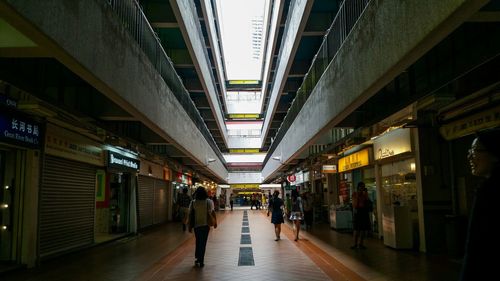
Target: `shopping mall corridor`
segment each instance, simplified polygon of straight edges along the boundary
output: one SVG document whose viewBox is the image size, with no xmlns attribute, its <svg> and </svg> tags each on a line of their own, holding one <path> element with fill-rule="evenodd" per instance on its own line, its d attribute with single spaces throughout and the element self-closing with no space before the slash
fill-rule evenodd
<svg viewBox="0 0 500 281">
<path fill-rule="evenodd" d="M 48 280 L 52 281 L 67 280 L 94 280 L 98 281 L 125 280 L 260 280 L 430 280 L 457 280 L 460 263 L 447 258 L 426 255 L 412 251 L 394 250 L 383 245 L 381 241 L 375 238 L 367 239 L 367 250 L 351 250 L 352 237 L 350 233 L 340 233 L 329 229 L 327 225 L 315 224 L 312 231 L 301 231 L 301 239 L 295 243 L 290 225 L 284 225 L 281 240 L 275 241 L 273 226 L 263 210 L 236 209 L 232 211 L 220 211 L 218 215 L 219 227 L 210 231 L 205 260 L 205 268 L 194 267 L 194 235 L 183 231 L 179 223 L 171 223 L 151 229 L 140 235 L 119 240 L 96 247 L 43 262 L 39 268 L 28 270 L 23 269 L 0 277 L 0 280 L 18 281 Z"/>
</svg>

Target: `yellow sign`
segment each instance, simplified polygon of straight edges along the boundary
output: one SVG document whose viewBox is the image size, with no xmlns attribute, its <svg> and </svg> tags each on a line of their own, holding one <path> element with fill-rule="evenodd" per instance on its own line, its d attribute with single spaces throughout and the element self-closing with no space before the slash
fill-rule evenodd
<svg viewBox="0 0 500 281">
<path fill-rule="evenodd" d="M 230 80 L 229 83 L 231 85 L 250 85 L 257 84 L 260 82 L 257 80 Z"/>
<path fill-rule="evenodd" d="M 343 172 L 369 165 L 369 148 L 365 149 L 347 156 L 339 159 L 338 166 L 338 170 L 339 172 Z"/>
<path fill-rule="evenodd" d="M 233 184 L 232 183 L 231 188 L 236 189 L 259 189 L 260 184 Z"/>
<path fill-rule="evenodd" d="M 259 149 L 229 149 L 230 153 L 258 153 L 260 152 Z"/>
<path fill-rule="evenodd" d="M 232 119 L 257 119 L 259 118 L 259 114 L 229 114 L 229 118 Z"/>
<path fill-rule="evenodd" d="M 500 106 L 484 111 L 482 111 L 464 118 L 458 120 L 442 126 L 440 130 L 441 135 L 447 140 L 451 140 L 459 138 L 467 135 L 472 134 L 483 129 L 492 128 L 500 125 Z"/>
</svg>

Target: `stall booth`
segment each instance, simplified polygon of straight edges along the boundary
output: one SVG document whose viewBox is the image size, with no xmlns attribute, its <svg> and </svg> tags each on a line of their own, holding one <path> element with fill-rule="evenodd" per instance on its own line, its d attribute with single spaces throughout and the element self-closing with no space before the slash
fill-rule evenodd
<svg viewBox="0 0 500 281">
<path fill-rule="evenodd" d="M 377 180 L 380 187 L 380 193 L 381 204 L 379 209 L 382 213 L 382 224 L 384 244 L 391 247 L 399 249 L 409 249 L 419 246 L 413 244 L 418 243 L 418 218 L 417 195 L 416 170 L 415 157 L 413 153 L 411 137 L 412 133 L 411 129 L 407 128 L 399 128 L 388 132 L 378 137 L 374 141 L 374 157 L 377 164 L 379 176 Z"/>
<path fill-rule="evenodd" d="M 358 146 L 345 153 L 346 155 L 338 160 L 339 184 L 338 189 L 339 203 L 330 209 L 330 220 L 332 228 L 339 229 L 352 229 L 352 209 L 351 202 L 352 194 L 356 189 L 357 184 L 362 181 L 364 182 L 371 200 L 376 204 L 376 188 L 372 154 L 372 147 L 367 147 L 365 148 Z"/>
</svg>

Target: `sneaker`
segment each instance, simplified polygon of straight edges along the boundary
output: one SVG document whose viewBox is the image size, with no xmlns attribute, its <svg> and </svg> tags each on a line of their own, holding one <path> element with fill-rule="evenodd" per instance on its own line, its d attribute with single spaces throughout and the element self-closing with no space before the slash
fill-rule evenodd
<svg viewBox="0 0 500 281">
<path fill-rule="evenodd" d="M 281 238 L 277 238 L 273 241 L 279 241 L 280 239 Z"/>
</svg>

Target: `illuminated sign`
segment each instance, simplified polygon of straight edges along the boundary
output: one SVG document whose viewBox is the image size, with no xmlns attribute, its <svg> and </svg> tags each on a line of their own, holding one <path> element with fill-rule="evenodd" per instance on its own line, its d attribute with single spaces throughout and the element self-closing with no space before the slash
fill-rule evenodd
<svg viewBox="0 0 500 281">
<path fill-rule="evenodd" d="M 411 152 L 411 140 L 410 129 L 404 129 L 400 128 L 385 134 L 374 140 L 374 159 L 378 160 L 390 157 L 401 154 L 407 152 Z"/>
<path fill-rule="evenodd" d="M 140 169 L 140 164 L 139 160 L 130 158 L 114 152 L 110 151 L 108 151 L 108 167 L 112 167 L 121 169 L 132 170 L 136 171 Z"/>
<path fill-rule="evenodd" d="M 369 148 L 365 149 L 347 156 L 339 159 L 338 166 L 338 168 L 339 172 L 343 172 L 369 165 Z"/>
<path fill-rule="evenodd" d="M 322 173 L 337 173 L 337 165 L 323 165 L 322 168 Z"/>
<path fill-rule="evenodd" d="M 230 80 L 229 83 L 231 85 L 252 85 L 259 84 L 259 81 L 257 80 Z"/>
<path fill-rule="evenodd" d="M 2 109 L 0 116 L 0 140 L 14 144 L 36 148 L 40 147 L 42 138 L 41 125 L 30 118 L 16 112 L 7 111 Z"/>
<path fill-rule="evenodd" d="M 231 185 L 230 184 L 231 188 L 236 189 L 259 189 L 259 184 L 233 184 L 235 185 Z"/>
</svg>

